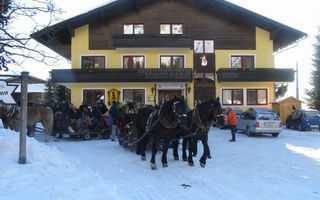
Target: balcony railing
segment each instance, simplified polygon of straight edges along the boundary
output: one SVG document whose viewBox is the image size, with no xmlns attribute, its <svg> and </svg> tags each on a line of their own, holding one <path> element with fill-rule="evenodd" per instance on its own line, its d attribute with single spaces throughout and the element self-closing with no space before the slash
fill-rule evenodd
<svg viewBox="0 0 320 200">
<path fill-rule="evenodd" d="M 293 69 L 285 68 L 264 68 L 244 69 L 246 70 L 231 68 L 221 68 L 217 71 L 218 81 L 221 82 L 293 82 L 294 80 L 294 73 Z"/>
<path fill-rule="evenodd" d="M 52 70 L 52 81 L 56 83 L 83 83 L 106 82 L 192 82 L 193 78 L 193 69 L 98 69 L 94 70 L 70 69 L 63 69 L 61 70 Z"/>
<path fill-rule="evenodd" d="M 193 46 L 193 40 L 184 36 L 176 35 L 122 35 L 116 35 L 114 36 L 113 37 L 113 42 L 114 48 L 182 48 L 191 49 Z"/>
</svg>

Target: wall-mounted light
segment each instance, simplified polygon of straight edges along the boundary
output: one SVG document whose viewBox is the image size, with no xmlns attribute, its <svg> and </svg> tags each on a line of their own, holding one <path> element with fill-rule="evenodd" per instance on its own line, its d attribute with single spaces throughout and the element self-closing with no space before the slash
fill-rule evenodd
<svg viewBox="0 0 320 200">
<path fill-rule="evenodd" d="M 152 94 L 154 94 L 155 88 L 153 86 L 151 89 Z"/>
<path fill-rule="evenodd" d="M 188 85 L 187 90 L 187 91 L 189 95 L 191 91 L 191 87 L 189 86 Z"/>
</svg>

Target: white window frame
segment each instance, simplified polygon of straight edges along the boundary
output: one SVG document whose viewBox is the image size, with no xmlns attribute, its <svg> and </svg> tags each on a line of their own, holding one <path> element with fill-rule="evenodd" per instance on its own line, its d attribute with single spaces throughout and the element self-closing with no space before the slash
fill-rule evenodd
<svg viewBox="0 0 320 200">
<path fill-rule="evenodd" d="M 107 92 L 107 88 L 81 88 L 81 105 L 84 100 L 84 95 L 83 97 L 84 91 L 85 90 L 104 90 L 105 95 L 104 102 L 106 105 Z"/>
<path fill-rule="evenodd" d="M 220 91 L 221 101 L 222 107 L 248 107 L 246 106 L 255 107 L 261 107 L 268 106 L 269 104 L 270 93 L 270 89 L 267 87 L 223 87 L 219 89 L 221 90 Z M 223 100 L 222 93 L 223 90 L 227 90 L 228 89 L 242 89 L 243 91 L 243 105 L 227 105 L 223 104 Z M 247 90 L 249 89 L 262 89 L 267 90 L 267 104 L 263 105 L 248 105 L 247 102 Z"/>
<path fill-rule="evenodd" d="M 147 101 L 147 89 L 142 87 L 124 87 L 122 88 L 121 89 L 120 98 L 121 102 L 123 102 L 123 98 L 124 90 L 131 90 L 129 89 L 133 90 L 136 90 L 141 89 L 139 90 L 144 90 L 144 101 L 146 105 Z"/>
<path fill-rule="evenodd" d="M 121 68 L 124 69 L 123 66 L 123 57 L 126 56 L 144 56 L 144 69 L 146 69 L 146 66 L 147 58 L 146 54 L 121 54 Z"/>
<path fill-rule="evenodd" d="M 161 66 L 161 56 L 183 56 L 184 62 L 183 70 L 184 69 L 186 68 L 186 54 L 176 53 L 178 54 L 170 53 L 168 54 L 158 54 L 158 67 L 160 70 Z"/>
<path fill-rule="evenodd" d="M 105 57 L 105 69 L 109 68 L 106 66 L 108 66 L 107 61 L 107 54 L 80 54 L 79 57 L 79 65 L 81 70 L 82 68 L 82 57 L 85 56 L 98 56 L 103 57 L 101 56 Z"/>
<path fill-rule="evenodd" d="M 229 68 L 232 68 L 232 62 L 231 57 L 234 56 L 253 56 L 254 58 L 254 68 L 258 68 L 256 66 L 257 55 L 255 54 L 229 54 Z"/>
</svg>

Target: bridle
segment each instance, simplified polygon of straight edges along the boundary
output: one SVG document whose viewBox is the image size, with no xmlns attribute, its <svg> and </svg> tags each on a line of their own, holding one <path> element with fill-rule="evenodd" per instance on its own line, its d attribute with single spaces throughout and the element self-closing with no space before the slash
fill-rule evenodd
<svg viewBox="0 0 320 200">
<path fill-rule="evenodd" d="M 181 124 L 181 118 L 184 117 L 188 117 L 186 116 L 188 115 L 184 114 L 177 113 L 176 108 L 176 104 L 180 103 L 180 101 L 177 101 L 173 102 L 172 108 L 173 112 L 173 113 L 177 118 L 179 124 Z"/>
</svg>

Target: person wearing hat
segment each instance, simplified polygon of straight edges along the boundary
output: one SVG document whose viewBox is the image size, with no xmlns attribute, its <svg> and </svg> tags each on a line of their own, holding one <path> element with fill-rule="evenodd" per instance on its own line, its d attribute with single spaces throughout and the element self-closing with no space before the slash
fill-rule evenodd
<svg viewBox="0 0 320 200">
<path fill-rule="evenodd" d="M 236 113 L 231 109 L 233 108 L 229 107 L 228 106 L 226 114 L 227 116 L 227 123 L 230 127 L 231 131 L 232 139 L 229 140 L 229 142 L 234 142 L 236 141 L 236 137 L 235 137 L 237 122 L 238 124 Z"/>
</svg>

